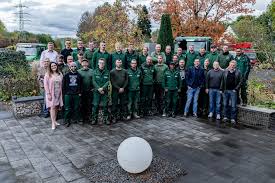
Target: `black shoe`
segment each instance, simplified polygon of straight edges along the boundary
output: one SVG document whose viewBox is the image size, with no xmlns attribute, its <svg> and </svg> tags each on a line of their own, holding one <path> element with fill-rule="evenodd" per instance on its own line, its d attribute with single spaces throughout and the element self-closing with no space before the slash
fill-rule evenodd
<svg viewBox="0 0 275 183">
<path fill-rule="evenodd" d="M 50 116 L 50 114 L 48 113 L 46 114 L 44 114 L 43 117 L 45 118 L 49 118 Z"/>
<path fill-rule="evenodd" d="M 175 118 L 176 117 L 175 113 L 172 113 L 172 118 Z"/>
<path fill-rule="evenodd" d="M 104 120 L 103 123 L 107 125 L 111 125 L 111 122 L 107 120 Z"/>
<path fill-rule="evenodd" d="M 89 123 L 92 125 L 95 125 L 99 122 L 97 120 L 93 120 Z"/>
<path fill-rule="evenodd" d="M 248 105 L 245 103 L 243 103 L 242 106 L 245 107 Z"/>
<path fill-rule="evenodd" d="M 83 120 L 79 120 L 78 122 L 77 120 L 77 124 L 83 125 L 83 123 L 84 125 Z"/>
<path fill-rule="evenodd" d="M 69 122 L 68 122 L 66 123 L 66 127 L 68 127 L 72 124 Z"/>
</svg>

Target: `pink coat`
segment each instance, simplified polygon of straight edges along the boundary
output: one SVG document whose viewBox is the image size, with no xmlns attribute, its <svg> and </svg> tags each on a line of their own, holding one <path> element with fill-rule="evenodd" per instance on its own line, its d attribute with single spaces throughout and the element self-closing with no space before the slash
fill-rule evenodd
<svg viewBox="0 0 275 183">
<path fill-rule="evenodd" d="M 45 74 L 44 81 L 44 87 L 46 95 L 45 94 L 46 100 L 46 107 L 48 108 L 56 106 L 63 106 L 62 88 L 62 81 L 63 77 L 62 74 L 57 76 L 53 76 L 53 74 L 50 78 L 48 74 Z M 51 102 L 48 98 L 48 95 L 51 95 Z"/>
</svg>

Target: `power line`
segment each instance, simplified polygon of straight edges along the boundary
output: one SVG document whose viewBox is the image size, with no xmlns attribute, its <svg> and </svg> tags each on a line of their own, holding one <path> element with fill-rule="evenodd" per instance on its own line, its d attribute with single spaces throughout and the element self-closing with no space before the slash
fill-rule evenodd
<svg viewBox="0 0 275 183">
<path fill-rule="evenodd" d="M 25 39 L 24 28 L 25 22 L 30 22 L 31 20 L 25 18 L 25 15 L 30 15 L 30 14 L 23 11 L 27 8 L 29 8 L 23 4 L 21 0 L 18 2 L 20 3 L 15 6 L 18 10 L 16 13 L 13 13 L 17 15 L 18 26 L 19 28 L 20 36 L 20 40 L 24 40 Z"/>
</svg>

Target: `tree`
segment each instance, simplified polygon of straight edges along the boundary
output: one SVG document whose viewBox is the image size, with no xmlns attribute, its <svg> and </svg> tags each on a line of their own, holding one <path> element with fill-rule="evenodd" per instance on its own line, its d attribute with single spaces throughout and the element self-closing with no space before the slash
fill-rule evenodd
<svg viewBox="0 0 275 183">
<path fill-rule="evenodd" d="M 151 0 L 152 14 L 153 20 L 159 21 L 162 14 L 166 13 L 171 15 L 172 21 L 172 25 L 175 36 L 183 34 L 188 35 L 194 35 L 194 33 L 199 36 L 209 36 L 218 35 L 213 38 L 217 41 L 217 37 L 221 36 L 224 30 L 223 23 L 222 25 L 221 20 L 225 20 L 229 19 L 229 15 L 241 13 L 247 13 L 252 12 L 252 9 L 247 5 L 254 4 L 256 0 L 226 0 L 228 1 L 220 0 L 161 0 L 157 1 Z"/>
<path fill-rule="evenodd" d="M 173 48 L 173 41 L 174 41 L 172 33 L 171 22 L 170 15 L 168 14 L 163 14 L 161 19 L 160 32 L 159 30 L 158 41 L 156 41 L 160 44 L 161 44 L 162 51 L 164 51 L 166 46 L 169 45 Z"/>
<path fill-rule="evenodd" d="M 148 10 L 146 6 L 143 6 L 142 9 L 143 10 L 139 13 L 138 18 L 137 24 L 139 29 L 142 31 L 142 35 L 144 36 L 145 40 L 147 40 L 151 38 L 151 23 Z"/>
<path fill-rule="evenodd" d="M 124 44 L 128 44 L 130 42 L 135 43 L 135 46 L 140 47 L 142 43 L 143 39 L 142 32 L 138 27 L 134 19 L 130 19 L 128 13 L 130 6 L 128 6 L 128 0 L 116 0 L 113 4 L 105 3 L 102 5 L 97 7 L 96 10 L 93 14 L 91 19 L 92 19 L 89 26 L 93 25 L 89 31 L 85 31 L 80 34 L 81 38 L 86 41 L 92 39 L 96 41 L 103 41 L 103 40 L 107 42 L 107 50 L 113 50 L 116 42 L 118 41 Z"/>
<path fill-rule="evenodd" d="M 92 19 L 92 14 L 90 12 L 86 11 L 81 15 L 81 17 L 78 25 L 78 29 L 76 34 L 79 38 L 83 32 L 84 33 L 90 31 L 91 27 L 92 29 L 91 25 Z"/>
</svg>

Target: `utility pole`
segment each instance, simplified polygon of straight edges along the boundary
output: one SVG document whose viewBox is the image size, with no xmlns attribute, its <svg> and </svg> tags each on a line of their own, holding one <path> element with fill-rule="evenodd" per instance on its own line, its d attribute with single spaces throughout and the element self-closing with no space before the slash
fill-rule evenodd
<svg viewBox="0 0 275 183">
<path fill-rule="evenodd" d="M 25 22 L 30 22 L 30 20 L 25 18 L 25 15 L 30 15 L 29 13 L 25 13 L 24 10 L 25 8 L 29 8 L 27 6 L 23 5 L 21 0 L 18 2 L 20 3 L 15 6 L 18 10 L 15 14 L 17 15 L 17 18 L 20 35 L 19 36 L 19 41 L 23 41 L 26 40 L 25 34 L 24 27 Z"/>
</svg>

